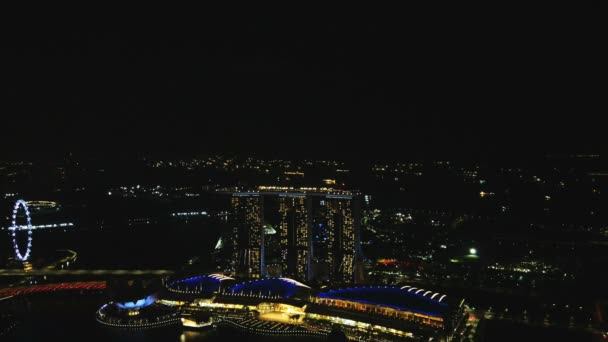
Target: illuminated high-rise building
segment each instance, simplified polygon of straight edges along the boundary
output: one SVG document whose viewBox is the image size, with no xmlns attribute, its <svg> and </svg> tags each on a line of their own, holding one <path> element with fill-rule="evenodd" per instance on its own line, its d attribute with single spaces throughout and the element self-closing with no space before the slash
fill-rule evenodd
<svg viewBox="0 0 608 342">
<path fill-rule="evenodd" d="M 234 272 L 236 276 L 251 278 L 260 278 L 265 274 L 264 267 L 264 250 L 263 205 L 263 197 L 256 193 L 246 193 L 233 193 L 231 200 L 231 205 L 233 213 L 233 222 L 232 241 L 233 245 L 232 266 Z"/>
<path fill-rule="evenodd" d="M 259 187 L 256 191 L 245 192 L 225 191 L 231 195 L 233 215 L 233 229 L 231 238 L 233 243 L 232 268 L 236 276 L 252 278 L 267 277 L 265 261 L 264 197 L 278 198 L 278 245 L 269 246 L 271 252 L 276 251 L 280 254 L 279 262 L 272 265 L 274 275 L 278 271 L 281 275 L 305 281 L 329 279 L 347 283 L 359 283 L 363 277 L 362 271 L 359 229 L 361 197 L 357 192 L 324 188 Z M 313 218 L 317 213 L 316 239 L 313 241 Z M 273 208 L 274 199 L 270 199 L 269 208 Z M 319 249 L 313 252 L 314 243 L 318 244 Z M 313 199 L 316 203 L 313 211 Z M 278 255 L 271 255 L 272 259 Z"/>
<path fill-rule="evenodd" d="M 311 197 L 301 193 L 286 193 L 279 195 L 280 237 L 280 241 L 282 268 L 283 275 L 293 277 L 300 280 L 308 281 L 311 277 L 312 237 L 312 202 Z"/>
<path fill-rule="evenodd" d="M 359 233 L 360 207 L 359 198 L 355 196 L 333 195 L 327 195 L 325 201 L 326 215 L 329 235 L 327 242 L 327 260 L 329 264 L 330 277 L 333 279 L 346 282 L 352 282 L 356 281 L 355 276 L 356 263 L 359 262 L 360 252 L 360 238 Z"/>
</svg>

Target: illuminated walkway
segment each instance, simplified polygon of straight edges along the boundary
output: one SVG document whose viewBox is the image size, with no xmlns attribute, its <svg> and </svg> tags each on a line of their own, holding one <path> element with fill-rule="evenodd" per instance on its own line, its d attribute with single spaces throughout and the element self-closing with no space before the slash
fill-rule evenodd
<svg viewBox="0 0 608 342">
<path fill-rule="evenodd" d="M 265 321 L 249 318 L 244 318 L 236 319 L 227 317 L 217 322 L 218 325 L 230 326 L 237 329 L 251 333 L 263 335 L 290 336 L 301 336 L 325 338 L 329 332 L 323 331 L 318 331 L 308 330 L 295 325 L 286 324 L 278 322 Z"/>
<path fill-rule="evenodd" d="M 169 270 L 67 270 L 45 269 L 39 269 L 26 271 L 15 269 L 0 269 L 0 276 L 60 276 L 64 275 L 66 276 L 89 275 L 129 275 L 133 276 L 142 275 L 149 275 L 160 276 L 173 274 L 173 271 Z"/>
</svg>

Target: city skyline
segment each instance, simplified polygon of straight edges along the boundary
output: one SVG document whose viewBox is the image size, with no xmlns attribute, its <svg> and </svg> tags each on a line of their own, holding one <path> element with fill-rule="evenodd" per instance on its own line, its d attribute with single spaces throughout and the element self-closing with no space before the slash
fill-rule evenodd
<svg viewBox="0 0 608 342">
<path fill-rule="evenodd" d="M 564 15 L 547 6 L 537 13 L 528 7 L 480 14 L 477 6 L 466 15 L 435 9 L 430 17 L 411 11 L 398 11 L 398 18 L 345 15 L 299 21 L 291 15 L 215 21 L 201 16 L 187 27 L 163 25 L 163 20 L 125 30 L 114 25 L 58 27 L 57 23 L 23 22 L 6 29 L 0 49 L 5 61 L 0 86 L 0 262 L 0 341 L 266 341 L 305 341 L 410 342 L 603 341 L 608 339 L 608 276 L 603 272 L 608 258 L 608 148 L 603 120 L 607 109 L 602 88 L 606 74 L 601 20 L 582 15 L 570 6 Z"/>
</svg>

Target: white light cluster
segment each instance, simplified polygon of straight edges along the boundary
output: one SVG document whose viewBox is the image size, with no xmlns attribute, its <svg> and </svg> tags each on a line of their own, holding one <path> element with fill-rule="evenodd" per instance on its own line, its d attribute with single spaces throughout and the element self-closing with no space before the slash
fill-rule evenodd
<svg viewBox="0 0 608 342">
<path fill-rule="evenodd" d="M 310 289 L 310 287 L 304 284 L 292 279 L 288 278 L 279 278 L 279 279 L 288 283 L 294 284 L 298 286 L 308 288 Z"/>
<path fill-rule="evenodd" d="M 53 224 L 39 225 L 31 225 L 31 229 L 38 229 L 51 228 L 66 227 L 70 227 L 74 226 L 74 224 L 70 222 L 66 223 Z M 29 227 L 27 226 L 22 225 L 18 226 L 11 226 L 7 229 L 12 230 L 16 230 L 14 229 L 20 230 L 29 229 Z"/>
<path fill-rule="evenodd" d="M 201 215 L 206 216 L 208 212 L 204 211 L 194 211 L 192 212 L 183 212 L 173 213 L 172 216 L 197 216 Z"/>
<path fill-rule="evenodd" d="M 121 328 L 136 329 L 144 329 L 161 327 L 176 324 L 181 323 L 180 318 L 173 318 L 169 320 L 150 323 L 138 324 L 116 324 L 105 322 L 97 318 L 97 321 L 105 325 Z"/>
<path fill-rule="evenodd" d="M 223 281 L 224 280 L 234 280 L 234 278 L 229 277 L 222 274 L 210 274 L 209 277 Z"/>
<path fill-rule="evenodd" d="M 426 297 L 433 292 L 431 291 L 427 291 L 423 289 L 419 289 L 408 285 L 406 286 L 401 287 L 402 290 L 406 290 L 409 292 L 410 292 L 414 290 L 418 290 L 414 293 L 420 295 L 420 292 L 425 291 L 421 296 Z M 438 293 L 434 293 L 430 298 L 431 299 L 433 299 L 437 296 L 441 294 Z M 439 302 L 440 302 L 448 295 L 442 295 L 438 301 Z"/>
</svg>

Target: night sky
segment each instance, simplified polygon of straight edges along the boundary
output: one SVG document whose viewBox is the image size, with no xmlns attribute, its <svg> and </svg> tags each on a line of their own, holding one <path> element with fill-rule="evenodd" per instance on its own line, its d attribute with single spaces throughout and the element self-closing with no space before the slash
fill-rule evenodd
<svg viewBox="0 0 608 342">
<path fill-rule="evenodd" d="M 141 27 L 136 30 L 57 30 L 47 27 L 20 26 L 5 36 L 0 50 L 5 59 L 2 75 L 2 154 L 6 158 L 60 156 L 68 152 L 105 156 L 142 154 L 179 155 L 222 152 L 266 156 L 352 158 L 515 158 L 553 153 L 582 153 L 606 151 L 601 121 L 607 110 L 599 85 L 606 82 L 598 30 L 592 22 L 566 20 L 562 17 L 549 20 L 464 21 L 449 25 L 396 23 L 389 20 L 374 20 L 310 22 L 274 21 L 208 23 L 186 29 Z"/>
</svg>

